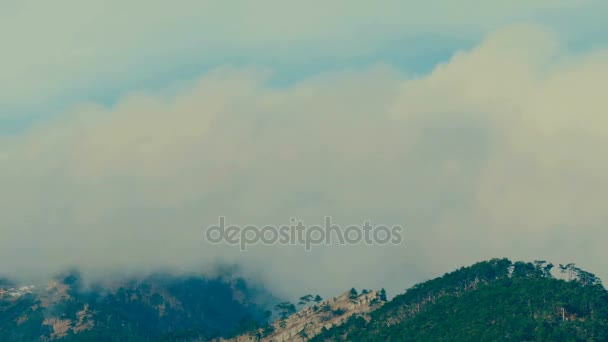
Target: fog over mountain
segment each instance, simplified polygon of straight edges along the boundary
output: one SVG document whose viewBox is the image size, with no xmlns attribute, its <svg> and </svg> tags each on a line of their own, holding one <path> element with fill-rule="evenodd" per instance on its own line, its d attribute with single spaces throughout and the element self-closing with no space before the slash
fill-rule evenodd
<svg viewBox="0 0 608 342">
<path fill-rule="evenodd" d="M 472 48 L 463 48 L 425 74 L 413 74 L 394 64 L 381 62 L 368 67 L 321 72 L 284 87 L 271 84 L 272 67 L 218 67 L 204 73 L 196 82 L 171 82 L 159 90 L 131 91 L 112 104 L 90 101 L 74 105 L 62 113 L 35 123 L 20 133 L 0 135 L 0 274 L 26 282 L 75 267 L 91 278 L 166 270 L 178 272 L 211 272 L 219 264 L 237 265 L 246 277 L 265 284 L 280 297 L 309 293 L 335 294 L 349 288 L 387 288 L 390 294 L 461 265 L 497 256 L 574 262 L 606 279 L 607 231 L 608 158 L 602 149 L 608 145 L 608 99 L 604 91 L 608 73 L 608 50 L 601 47 L 574 52 L 548 27 L 517 24 L 490 32 Z M 291 216 L 313 225 L 322 223 L 325 215 L 344 226 L 371 220 L 372 224 L 403 225 L 403 244 L 382 246 L 315 246 L 309 253 L 299 246 L 256 245 L 244 252 L 233 246 L 208 244 L 203 231 L 223 214 L 231 224 L 289 224 Z"/>
</svg>

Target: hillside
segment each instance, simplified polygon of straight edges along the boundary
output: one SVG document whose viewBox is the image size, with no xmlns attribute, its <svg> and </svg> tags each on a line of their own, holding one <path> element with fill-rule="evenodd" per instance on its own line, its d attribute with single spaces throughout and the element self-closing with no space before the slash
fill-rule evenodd
<svg viewBox="0 0 608 342">
<path fill-rule="evenodd" d="M 269 298 L 268 294 L 250 287 L 241 279 L 208 279 L 198 276 L 179 277 L 165 275 L 101 284 L 83 286 L 78 275 L 70 274 L 50 281 L 42 287 L 0 287 L 0 341 L 162 341 L 189 340 L 203 338 L 207 339 L 236 333 L 249 322 L 264 323 L 267 317 L 264 312 L 264 298 Z"/>
<path fill-rule="evenodd" d="M 341 325 L 353 316 L 362 317 L 382 306 L 386 299 L 383 291 L 370 291 L 364 290 L 359 294 L 354 288 L 336 297 L 310 304 L 303 309 L 283 319 L 276 320 L 272 325 L 246 333 L 230 339 L 219 341 L 228 342 L 263 342 L 280 341 L 307 340 L 332 327 Z"/>
<path fill-rule="evenodd" d="M 507 259 L 494 259 L 463 268 L 417 285 L 387 301 L 385 291 L 349 290 L 338 296 L 324 300 L 320 296 L 304 295 L 298 304 L 279 301 L 261 289 L 252 288 L 243 279 L 223 278 L 208 279 L 200 276 L 178 277 L 164 275 L 84 286 L 76 273 L 53 279 L 43 287 L 21 286 L 4 279 L 0 289 L 0 341 L 222 341 L 226 342 L 343 341 L 608 341 L 608 293 L 598 278 L 572 264 L 555 266 L 546 262 L 513 262 Z M 274 314 L 267 308 L 275 308 Z"/>
<path fill-rule="evenodd" d="M 506 259 L 496 259 L 457 270 L 442 277 L 416 285 L 370 314 L 370 318 L 353 316 L 344 324 L 325 331 L 310 340 L 315 342 L 324 341 L 608 341 L 608 293 L 595 276 L 572 265 L 560 266 L 562 280 L 557 278 L 552 273 L 553 265 L 543 262 L 527 263 L 510 261 Z"/>
</svg>

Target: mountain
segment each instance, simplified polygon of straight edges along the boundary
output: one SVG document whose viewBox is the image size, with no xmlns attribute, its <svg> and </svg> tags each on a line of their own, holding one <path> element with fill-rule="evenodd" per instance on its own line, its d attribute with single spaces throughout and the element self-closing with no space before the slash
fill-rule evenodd
<svg viewBox="0 0 608 342">
<path fill-rule="evenodd" d="M 544 261 L 526 262 L 513 262 L 507 259 L 493 259 L 472 265 L 416 285 L 388 301 L 384 290 L 349 290 L 336 297 L 323 300 L 320 296 L 306 295 L 301 297 L 299 303 L 281 302 L 262 289 L 253 287 L 241 278 L 157 275 L 144 278 L 83 285 L 79 274 L 71 273 L 52 280 L 43 287 L 19 286 L 5 279 L 0 284 L 0 341 L 222 341 L 226 342 L 343 341 L 608 341 L 608 292 L 596 276 L 571 264 L 555 266 Z M 270 324 L 270 318 L 279 316 Z M 274 307 L 275 315 L 268 309 Z"/>
<path fill-rule="evenodd" d="M 415 286 L 369 314 L 354 315 L 342 324 L 325 331 L 310 340 L 315 342 L 324 341 L 608 341 L 608 293 L 597 277 L 570 264 L 560 266 L 561 280 L 554 275 L 552 264 L 540 261 L 532 263 L 512 262 L 507 259 L 495 259 L 467 267 Z"/>
<path fill-rule="evenodd" d="M 224 342 L 261 342 L 280 341 L 307 340 L 330 328 L 341 324 L 352 316 L 362 316 L 379 308 L 385 303 L 386 299 L 384 291 L 370 291 L 364 290 L 359 294 L 354 288 L 336 297 L 323 301 L 318 295 L 315 301 L 312 295 L 302 296 L 301 305 L 309 304 L 301 310 L 282 319 L 277 320 L 271 325 L 242 334 L 231 339 L 220 339 Z M 295 310 L 295 306 L 286 302 L 276 305 L 279 309 Z"/>
<path fill-rule="evenodd" d="M 157 275 L 140 279 L 132 279 L 84 286 L 78 274 L 70 274 L 50 280 L 44 287 L 27 286 L 16 287 L 6 280 L 0 287 L 0 341 L 166 341 L 204 339 L 233 335 L 247 327 L 265 323 L 268 317 L 265 308 L 272 297 L 262 290 L 250 287 L 243 279 L 207 278 L 200 276 L 179 276 Z"/>
</svg>

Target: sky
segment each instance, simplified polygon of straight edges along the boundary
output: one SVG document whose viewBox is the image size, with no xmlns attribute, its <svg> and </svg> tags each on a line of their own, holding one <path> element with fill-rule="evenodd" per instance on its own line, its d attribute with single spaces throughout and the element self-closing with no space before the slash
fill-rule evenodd
<svg viewBox="0 0 608 342">
<path fill-rule="evenodd" d="M 494 257 L 574 263 L 607 279 L 608 157 L 602 152 L 608 141 L 608 100 L 604 89 L 608 74 L 608 3 L 601 1 L 360 1 L 169 1 L 0 1 L 0 227 L 0 273 L 23 279 L 46 276 L 75 266 L 94 277 L 123 272 L 148 272 L 160 269 L 209 272 L 218 264 L 238 264 L 243 273 L 285 296 L 314 292 L 331 295 L 352 287 L 385 288 L 394 294 L 413 284 L 470 263 Z M 204 227 L 216 223 L 220 214 L 236 224 L 285 224 L 294 216 L 312 225 L 331 215 L 338 224 L 361 224 L 366 221 L 405 227 L 403 244 L 395 246 L 321 246 L 309 252 L 293 246 L 256 246 L 244 253 L 231 246 L 211 245 L 204 240 Z"/>
</svg>

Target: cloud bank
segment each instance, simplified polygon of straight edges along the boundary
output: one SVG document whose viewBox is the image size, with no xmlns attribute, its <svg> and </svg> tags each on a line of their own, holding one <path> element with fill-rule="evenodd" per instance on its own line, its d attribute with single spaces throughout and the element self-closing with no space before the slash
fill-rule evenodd
<svg viewBox="0 0 608 342">
<path fill-rule="evenodd" d="M 134 270 L 145 271 L 166 268 L 188 271 L 211 268 L 218 263 L 237 263 L 247 273 L 282 294 L 291 295 L 311 291 L 329 294 L 351 287 L 385 287 L 394 292 L 423 279 L 477 260 L 502 256 L 574 262 L 605 277 L 606 203 L 608 192 L 608 159 L 601 149 L 608 144 L 608 100 L 602 88 L 608 76 L 608 51 L 597 50 L 577 55 L 563 48 L 552 32 L 532 25 L 497 30 L 472 49 L 460 52 L 425 76 L 407 79 L 391 65 L 326 73 L 282 89 L 268 85 L 269 70 L 220 68 L 206 74 L 193 85 L 173 87 L 163 91 L 130 94 L 111 107 L 84 103 L 50 121 L 33 127 L 24 134 L 0 139 L 0 271 L 23 277 L 47 274 L 75 266 L 95 275 Z M 233 247 L 205 244 L 203 227 L 216 223 L 221 214 L 234 224 L 282 224 L 297 216 L 309 224 L 320 223 L 327 214 L 340 224 L 360 224 L 364 221 L 405 226 L 404 243 L 398 246 L 334 246 L 313 248 L 311 253 L 297 247 L 257 246 L 244 253 Z"/>
<path fill-rule="evenodd" d="M 62 108 L 78 100 L 114 100 L 114 91 L 144 87 L 156 87 L 164 81 L 210 68 L 227 60 L 234 64 L 258 65 L 262 64 L 308 66 L 333 60 L 343 64 L 389 49 L 405 38 L 427 47 L 429 39 L 458 40 L 477 40 L 483 33 L 514 22 L 541 20 L 561 28 L 563 19 L 579 29 L 573 31 L 588 33 L 603 25 L 604 17 L 592 13 L 605 13 L 606 3 L 599 0 L 540 0 L 499 3 L 475 0 L 439 4 L 418 0 L 386 0 L 379 3 L 340 0 L 330 2 L 316 0 L 294 3 L 276 0 L 249 1 L 183 0 L 169 2 L 134 0 L 124 1 L 110 0 L 85 3 L 74 0 L 60 0 L 51 2 L 3 0 L 0 16 L 0 40 L 2 44 L 2 60 L 0 67 L 0 119 L 22 115 L 41 116 L 51 108 Z M 600 31 L 597 36 L 604 37 L 606 32 Z M 575 15 L 583 9 L 584 15 Z"/>
</svg>

